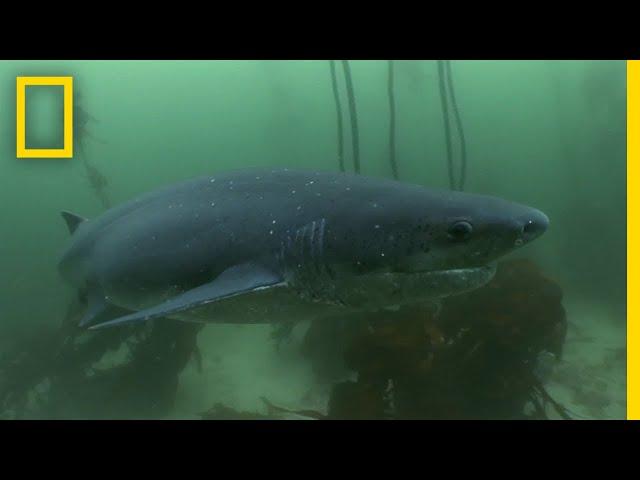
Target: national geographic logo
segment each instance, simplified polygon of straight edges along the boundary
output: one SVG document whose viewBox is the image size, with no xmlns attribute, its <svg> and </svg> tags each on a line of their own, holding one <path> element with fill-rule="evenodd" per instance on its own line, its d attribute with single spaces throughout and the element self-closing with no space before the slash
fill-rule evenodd
<svg viewBox="0 0 640 480">
<path fill-rule="evenodd" d="M 29 159 L 58 158 L 73 158 L 73 76 L 63 77 L 16 77 L 17 88 L 16 123 L 16 152 L 17 158 Z M 26 90 L 26 86 L 63 86 L 63 148 L 26 148 Z"/>
</svg>

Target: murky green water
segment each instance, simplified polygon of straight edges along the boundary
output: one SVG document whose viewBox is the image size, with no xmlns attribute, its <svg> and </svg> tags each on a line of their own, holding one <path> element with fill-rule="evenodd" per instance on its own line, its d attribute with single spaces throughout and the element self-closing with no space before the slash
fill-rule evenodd
<svg viewBox="0 0 640 480">
<path fill-rule="evenodd" d="M 338 170 L 336 109 L 328 61 L 52 61 L 6 62 L 0 62 L 0 229 L 0 351 L 6 352 L 0 372 L 11 371 L 12 378 L 37 378 L 37 384 L 19 387 L 0 376 L 0 415 L 4 418 L 58 418 L 115 417 L 194 418 L 218 402 L 239 410 L 265 411 L 260 396 L 294 410 L 324 408 L 331 383 L 319 381 L 309 357 L 299 353 L 306 326 L 295 327 L 292 337 L 276 350 L 269 326 L 209 326 L 197 335 L 200 353 L 167 377 L 177 378 L 177 384 L 159 382 L 121 396 L 110 411 L 86 408 L 91 396 L 82 396 L 76 383 L 58 383 L 55 395 L 69 398 L 64 409 L 46 406 L 57 373 L 33 374 L 25 361 L 61 324 L 76 293 L 61 280 L 55 266 L 69 236 L 59 211 L 68 210 L 92 219 L 106 209 L 159 186 L 201 175 L 211 175 L 233 168 L 269 166 Z M 624 61 L 451 61 L 456 100 L 465 134 L 468 166 L 465 190 L 498 196 L 539 208 L 551 218 L 551 227 L 543 237 L 513 255 L 531 260 L 563 290 L 568 324 L 564 364 L 550 381 L 549 389 L 576 413 L 591 418 L 622 418 L 625 413 L 624 394 L 626 202 L 626 93 Z M 436 61 L 395 61 L 394 88 L 397 162 L 400 180 L 443 189 L 449 186 L 438 70 Z M 59 160 L 15 159 L 15 76 L 73 75 L 76 97 L 76 158 Z M 350 61 L 358 120 L 361 173 L 390 178 L 388 61 Z M 27 90 L 28 147 L 61 146 L 60 89 Z M 344 74 L 338 62 L 337 83 L 344 123 L 344 160 L 349 171 L 353 169 L 351 126 Z M 130 352 L 123 340 L 113 339 L 107 353 L 87 362 L 86 368 L 106 368 L 128 361 Z M 460 161 L 459 135 L 452 126 L 452 147 L 456 163 Z M 148 406 L 148 393 L 159 397 L 158 406 Z M 28 402 L 15 400 L 19 391 L 30 397 Z M 100 385 L 92 389 L 98 399 Z"/>
</svg>

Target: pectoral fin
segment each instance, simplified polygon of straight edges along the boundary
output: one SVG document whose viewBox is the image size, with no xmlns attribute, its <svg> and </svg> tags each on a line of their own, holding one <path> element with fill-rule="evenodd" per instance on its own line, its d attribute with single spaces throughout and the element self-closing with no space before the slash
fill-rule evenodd
<svg viewBox="0 0 640 480">
<path fill-rule="evenodd" d="M 130 313 L 132 312 L 113 305 L 108 302 L 100 289 L 91 289 L 86 295 L 87 308 L 82 318 L 79 323 L 79 327 L 85 327 L 114 319 Z"/>
<path fill-rule="evenodd" d="M 145 321 L 167 316 L 215 302 L 222 299 L 264 288 L 273 287 L 282 284 L 284 280 L 281 275 L 254 263 L 245 263 L 227 269 L 212 281 L 185 292 L 158 305 L 91 327 L 90 329 L 98 329 L 132 322 Z"/>
</svg>

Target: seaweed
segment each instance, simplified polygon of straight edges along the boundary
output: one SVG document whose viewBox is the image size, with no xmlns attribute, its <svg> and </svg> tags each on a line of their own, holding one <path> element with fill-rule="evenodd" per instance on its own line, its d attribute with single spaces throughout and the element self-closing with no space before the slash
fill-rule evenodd
<svg viewBox="0 0 640 480">
<path fill-rule="evenodd" d="M 80 102 L 81 96 L 79 93 L 74 100 L 73 113 L 74 118 L 73 127 L 73 134 L 74 144 L 81 157 L 82 161 L 89 184 L 100 202 L 105 209 L 111 208 L 112 204 L 107 193 L 108 180 L 90 160 L 86 151 L 86 141 L 90 139 L 101 144 L 106 142 L 95 137 L 88 127 L 89 123 L 98 123 L 97 119 L 84 109 Z"/>
<path fill-rule="evenodd" d="M 500 262 L 495 278 L 487 285 L 472 292 L 444 301 L 439 310 L 416 307 L 403 308 L 395 312 L 380 312 L 365 319 L 351 319 L 347 328 L 320 328 L 318 319 L 308 331 L 303 352 L 313 363 L 324 363 L 327 357 L 336 355 L 336 345 L 346 345 L 340 353 L 345 368 L 357 374 L 357 381 L 348 387 L 342 381 L 334 386 L 335 399 L 342 398 L 337 391 L 368 392 L 369 396 L 353 394 L 340 402 L 346 413 L 334 415 L 338 418 L 355 418 L 444 419 L 509 419 L 546 418 L 547 406 L 551 406 L 561 418 L 570 418 L 569 412 L 551 397 L 536 374 L 536 367 L 540 353 L 549 352 L 561 358 L 567 325 L 560 286 L 542 274 L 537 266 L 525 259 Z M 322 356 L 320 346 L 327 344 L 327 354 Z M 527 413 L 527 406 L 533 406 L 533 413 Z"/>
<path fill-rule="evenodd" d="M 197 334 L 204 325 L 161 320 L 148 325 L 119 328 L 96 333 L 84 331 L 75 327 L 82 309 L 74 307 L 59 329 L 43 330 L 18 343 L 0 364 L 0 418 L 156 418 L 171 412 L 178 385 L 178 376 L 192 357 L 198 359 Z"/>
<path fill-rule="evenodd" d="M 393 60 L 388 60 L 388 83 L 389 113 L 389 156 L 391 168 L 394 179 L 399 180 L 399 175 L 396 154 L 396 115 L 395 92 L 395 68 Z"/>
<path fill-rule="evenodd" d="M 460 158 L 461 164 L 460 177 L 458 185 L 458 190 L 464 190 L 464 186 L 466 182 L 467 158 L 466 140 L 460 112 L 456 98 L 451 65 L 451 61 L 445 61 L 444 65 L 446 76 L 446 82 L 450 100 L 460 144 Z"/>
<path fill-rule="evenodd" d="M 350 65 L 347 60 L 341 61 L 343 69 L 347 94 L 351 128 L 352 149 L 354 169 L 355 173 L 360 173 L 360 156 L 359 133 L 357 107 Z M 336 108 L 337 124 L 338 160 L 339 167 L 342 172 L 345 172 L 344 155 L 344 140 L 342 110 L 338 88 L 337 78 L 335 64 L 334 60 L 329 60 L 333 96 Z"/>
<path fill-rule="evenodd" d="M 352 144 L 353 152 L 354 170 L 358 175 L 360 172 L 360 161 L 359 138 L 359 131 L 357 110 L 356 101 L 352 77 L 350 65 L 348 60 L 343 60 L 342 62 L 345 78 L 350 115 Z"/>
<path fill-rule="evenodd" d="M 441 61 L 437 61 L 439 85 L 439 89 L 445 137 L 445 141 L 450 188 L 453 190 L 464 190 L 464 186 L 466 181 L 467 159 L 466 141 L 460 113 L 456 98 L 450 61 Z M 453 153 L 451 127 L 451 122 L 449 108 L 449 101 L 452 109 L 460 144 L 460 175 L 457 180 L 454 171 Z"/>
<path fill-rule="evenodd" d="M 221 403 L 216 403 L 213 407 L 199 415 L 202 420 L 270 420 L 274 419 L 274 416 L 270 414 L 265 415 L 257 412 L 247 411 L 240 411 Z"/>
<path fill-rule="evenodd" d="M 345 172 L 344 155 L 344 141 L 342 113 L 342 108 L 339 94 L 335 64 L 334 60 L 329 60 L 330 67 L 331 81 L 336 111 L 337 138 L 338 160 L 339 168 L 341 172 Z"/>
</svg>

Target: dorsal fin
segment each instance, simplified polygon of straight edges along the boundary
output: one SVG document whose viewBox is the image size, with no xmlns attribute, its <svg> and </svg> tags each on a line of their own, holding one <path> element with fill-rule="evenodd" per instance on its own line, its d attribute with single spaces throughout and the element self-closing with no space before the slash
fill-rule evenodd
<svg viewBox="0 0 640 480">
<path fill-rule="evenodd" d="M 87 219 L 85 218 L 67 211 L 62 211 L 61 214 L 66 223 L 69 230 L 70 234 L 73 234 L 81 223 L 85 222 Z"/>
</svg>

